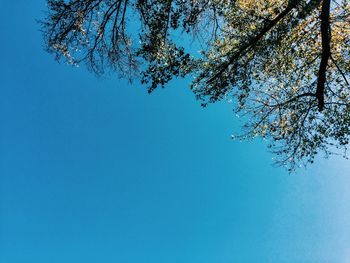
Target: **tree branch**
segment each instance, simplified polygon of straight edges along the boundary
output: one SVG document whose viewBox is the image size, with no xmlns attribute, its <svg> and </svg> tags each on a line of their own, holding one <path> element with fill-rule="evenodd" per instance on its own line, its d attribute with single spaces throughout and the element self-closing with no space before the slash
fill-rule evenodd
<svg viewBox="0 0 350 263">
<path fill-rule="evenodd" d="M 330 0 L 323 0 L 322 8 L 321 13 L 321 26 L 322 48 L 322 53 L 320 65 L 318 75 L 318 80 L 316 92 L 316 97 L 318 101 L 318 106 L 320 112 L 324 109 L 324 94 L 326 79 L 326 73 L 327 69 L 328 61 L 331 55 L 330 40 L 330 30 L 329 32 L 330 24 L 329 20 L 330 16 Z"/>
<path fill-rule="evenodd" d="M 342 76 L 347 85 L 350 86 L 350 84 L 346 77 L 345 73 L 343 72 L 336 62 L 332 56 L 330 56 L 330 57 L 332 61 L 335 65 L 337 69 Z"/>
<path fill-rule="evenodd" d="M 294 1 L 289 1 L 289 3 L 287 7 L 276 17 L 264 26 L 258 34 L 245 44 L 236 52 L 232 55 L 228 62 L 225 63 L 218 72 L 213 75 L 207 82 L 207 83 L 211 83 L 212 82 L 218 77 L 232 64 L 242 55 L 257 44 L 265 35 L 267 33 L 274 27 L 283 19 L 295 8 L 297 7 L 297 5 L 300 1 L 296 0 Z"/>
</svg>

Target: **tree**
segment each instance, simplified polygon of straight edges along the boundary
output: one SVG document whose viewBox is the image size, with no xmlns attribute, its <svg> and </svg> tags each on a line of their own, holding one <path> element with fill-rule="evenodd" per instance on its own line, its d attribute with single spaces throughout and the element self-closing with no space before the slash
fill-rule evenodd
<svg viewBox="0 0 350 263">
<path fill-rule="evenodd" d="M 173 77 L 194 76 L 190 87 L 203 106 L 230 98 L 234 100 L 234 111 L 245 116 L 244 134 L 233 137 L 243 139 L 259 136 L 267 139 L 272 150 L 278 157 L 276 163 L 287 166 L 292 170 L 297 165 L 312 162 L 319 151 L 328 155 L 340 149 L 345 155 L 350 133 L 350 3 L 346 0 L 159 0 L 48 0 L 48 13 L 42 24 L 47 50 L 55 54 L 58 60 L 63 58 L 72 64 L 84 63 L 98 75 L 108 71 L 116 71 L 122 76 L 132 79 L 138 75 L 151 92 L 158 87 L 164 87 Z M 200 52 L 191 52 L 187 46 L 177 39 L 180 34 L 193 36 L 200 47 Z"/>
</svg>

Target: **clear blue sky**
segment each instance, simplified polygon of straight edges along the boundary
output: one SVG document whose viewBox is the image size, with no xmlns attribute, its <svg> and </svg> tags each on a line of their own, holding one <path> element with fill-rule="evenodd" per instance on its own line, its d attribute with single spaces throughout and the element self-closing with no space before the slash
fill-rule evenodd
<svg viewBox="0 0 350 263">
<path fill-rule="evenodd" d="M 319 161 L 307 170 L 300 170 L 297 174 L 289 175 L 282 169 L 271 167 L 271 156 L 261 142 L 232 142 L 230 135 L 238 126 L 228 104 L 215 105 L 206 109 L 201 108 L 183 81 L 174 82 L 167 88 L 150 95 L 138 84 L 131 85 L 114 77 L 98 79 L 83 68 L 75 68 L 55 62 L 42 48 L 42 40 L 35 19 L 40 18 L 45 7 L 45 0 L 0 0 L 0 223 L 0 263 L 7 263 L 201 263 L 262 262 L 350 262 L 350 162 L 339 158 Z"/>
</svg>

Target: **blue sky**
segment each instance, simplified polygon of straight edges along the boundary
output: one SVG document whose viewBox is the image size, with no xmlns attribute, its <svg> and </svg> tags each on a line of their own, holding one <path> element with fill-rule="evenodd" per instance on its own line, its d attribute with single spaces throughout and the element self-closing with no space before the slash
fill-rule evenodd
<svg viewBox="0 0 350 263">
<path fill-rule="evenodd" d="M 271 167 L 271 156 L 262 142 L 235 142 L 230 139 L 231 132 L 237 129 L 237 122 L 228 104 L 218 104 L 203 110 L 188 89 L 186 81 L 177 81 L 149 96 L 145 89 L 136 82 L 132 85 L 113 77 L 97 78 L 83 68 L 75 68 L 55 62 L 52 57 L 43 51 L 41 36 L 35 19 L 41 18 L 45 9 L 45 1 L 0 0 L 0 178 L 0 263 L 75 263 L 79 262 L 164 263 L 292 262 L 350 262 L 350 194 L 349 161 L 336 157 L 326 160 L 321 159 L 307 170 L 303 169 L 289 176 L 282 168 Z"/>
</svg>

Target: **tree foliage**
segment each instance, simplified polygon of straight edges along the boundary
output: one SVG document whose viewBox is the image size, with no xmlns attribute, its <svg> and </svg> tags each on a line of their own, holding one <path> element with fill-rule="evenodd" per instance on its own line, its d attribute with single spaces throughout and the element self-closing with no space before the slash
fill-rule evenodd
<svg viewBox="0 0 350 263">
<path fill-rule="evenodd" d="M 296 164 L 311 162 L 319 151 L 327 155 L 338 149 L 346 150 L 350 134 L 350 4 L 348 0 L 146 0 L 48 0 L 48 12 L 45 20 L 41 22 L 48 51 L 54 53 L 58 60 L 62 58 L 73 64 L 85 63 L 90 69 L 98 74 L 111 70 L 129 78 L 139 77 L 151 92 L 158 87 L 163 87 L 174 77 L 192 76 L 191 89 L 204 106 L 221 100 L 232 99 L 236 113 L 246 116 L 242 134 L 234 137 L 244 139 L 259 136 L 267 139 L 271 148 L 277 155 L 277 162 L 294 169 Z M 201 47 L 199 52 L 192 52 L 179 39 L 180 34 L 193 36 Z"/>
</svg>

